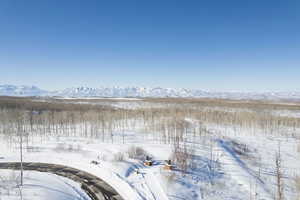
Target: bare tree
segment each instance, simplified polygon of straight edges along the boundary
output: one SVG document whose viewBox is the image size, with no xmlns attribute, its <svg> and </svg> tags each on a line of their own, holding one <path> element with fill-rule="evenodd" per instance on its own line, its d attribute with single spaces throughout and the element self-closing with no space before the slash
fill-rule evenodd
<svg viewBox="0 0 300 200">
<path fill-rule="evenodd" d="M 295 179 L 295 183 L 297 192 L 297 200 L 300 200 L 300 178 L 298 175 Z"/>
<path fill-rule="evenodd" d="M 278 200 L 283 200 L 284 198 L 284 188 L 282 166 L 282 160 L 281 155 L 280 142 L 278 145 L 278 153 L 277 151 L 275 159 L 276 169 L 276 182 L 277 190 L 277 194 L 275 199 Z"/>
</svg>

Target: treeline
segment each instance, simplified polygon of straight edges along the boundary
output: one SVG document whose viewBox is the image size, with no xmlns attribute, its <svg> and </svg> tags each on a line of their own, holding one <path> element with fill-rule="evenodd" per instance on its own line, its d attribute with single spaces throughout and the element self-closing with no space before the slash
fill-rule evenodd
<svg viewBox="0 0 300 200">
<path fill-rule="evenodd" d="M 77 103 L 68 103 L 64 101 L 55 100 L 49 99 L 34 98 L 16 97 L 7 97 L 3 96 L 5 97 L 0 97 L 0 109 L 15 109 L 31 111 L 75 111 L 102 110 L 110 110 L 113 108 L 112 107 L 104 105 L 83 104 Z"/>
<path fill-rule="evenodd" d="M 162 143 L 173 143 L 178 141 L 182 141 L 190 134 L 197 136 L 201 136 L 208 133 L 205 125 L 227 126 L 237 130 L 243 129 L 255 131 L 259 130 L 266 134 L 284 134 L 299 137 L 300 118 L 286 117 L 273 115 L 269 105 L 261 109 L 244 109 L 257 104 L 251 101 L 251 106 L 243 106 L 247 102 L 236 102 L 234 106 L 239 105 L 236 110 L 231 108 L 224 107 L 220 110 L 218 105 L 222 104 L 222 100 L 212 100 L 211 105 L 208 100 L 199 101 L 185 100 L 180 99 L 176 101 L 174 99 L 168 100 L 144 100 L 149 103 L 160 104 L 160 107 L 154 106 L 142 107 L 133 109 L 129 109 L 119 108 L 107 105 L 85 103 L 85 104 L 61 100 L 29 98 L 2 97 L 0 100 L 0 133 L 8 138 L 21 131 L 28 133 L 28 137 L 33 136 L 40 136 L 44 138 L 51 136 L 67 136 L 97 138 L 103 141 L 113 142 L 117 139 L 121 139 L 124 143 L 126 142 L 125 131 L 139 131 L 145 134 L 152 134 L 151 137 L 155 140 Z M 225 100 L 224 105 L 230 103 Z"/>
</svg>

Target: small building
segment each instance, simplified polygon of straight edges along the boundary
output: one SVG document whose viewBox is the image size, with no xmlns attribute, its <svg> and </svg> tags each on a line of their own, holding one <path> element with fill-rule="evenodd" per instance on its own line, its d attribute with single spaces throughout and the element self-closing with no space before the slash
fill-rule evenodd
<svg viewBox="0 0 300 200">
<path fill-rule="evenodd" d="M 144 162 L 144 165 L 148 166 L 152 166 L 153 164 L 153 163 L 152 159 L 148 156 L 146 156 L 146 158 Z"/>
<path fill-rule="evenodd" d="M 172 170 L 173 168 L 172 163 L 171 165 L 171 160 L 167 160 L 166 159 L 165 164 L 163 168 L 165 170 Z"/>
</svg>

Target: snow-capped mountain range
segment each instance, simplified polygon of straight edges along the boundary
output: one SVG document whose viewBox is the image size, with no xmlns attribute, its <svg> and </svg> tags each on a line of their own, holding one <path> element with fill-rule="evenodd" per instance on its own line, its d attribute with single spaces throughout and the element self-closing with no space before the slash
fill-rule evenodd
<svg viewBox="0 0 300 200">
<path fill-rule="evenodd" d="M 63 90 L 55 91 L 49 91 L 43 90 L 35 86 L 26 86 L 4 85 L 0 85 L 0 96 L 47 96 L 54 97 L 52 96 L 81 98 L 86 97 L 161 97 L 174 97 L 209 98 L 236 99 L 264 99 L 277 100 L 281 99 L 300 100 L 300 91 L 290 92 L 215 92 L 200 90 L 180 88 L 178 89 L 157 87 L 153 88 L 143 87 L 101 87 L 97 88 L 81 87 L 68 88 Z"/>
<path fill-rule="evenodd" d="M 24 86 L 6 85 L 0 85 L 0 95 L 3 96 L 41 96 L 47 94 L 47 91 L 41 89 L 35 86 Z"/>
</svg>

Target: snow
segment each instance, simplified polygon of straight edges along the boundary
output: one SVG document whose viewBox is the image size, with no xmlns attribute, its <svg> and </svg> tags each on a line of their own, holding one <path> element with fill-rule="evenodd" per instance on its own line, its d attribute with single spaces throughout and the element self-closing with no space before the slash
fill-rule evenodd
<svg viewBox="0 0 300 200">
<path fill-rule="evenodd" d="M 24 156 L 24 161 L 32 161 L 66 165 L 67 166 L 71 166 L 81 170 L 89 172 L 101 178 L 116 189 L 124 199 L 140 200 L 141 199 L 159 199 L 157 198 L 149 198 L 149 194 L 155 193 L 151 191 L 142 195 L 140 193 L 144 191 L 139 190 L 140 185 L 133 187 L 134 182 L 126 179 L 126 174 L 131 174 L 127 171 L 136 164 L 134 163 L 121 163 L 113 161 L 113 155 L 119 152 L 126 151 L 128 146 L 117 144 L 95 143 L 95 141 L 90 141 L 83 138 L 78 140 L 75 138 L 68 142 L 64 143 L 66 148 L 67 149 L 57 149 L 58 145 L 66 138 L 60 138 L 58 142 L 53 140 L 48 143 L 41 146 L 39 152 L 26 153 Z M 1 160 L 1 162 L 18 161 L 19 159 L 15 152 L 7 152 L 6 155 L 10 155 Z M 92 160 L 96 160 L 99 155 L 106 156 L 107 161 L 101 161 L 99 166 L 90 164 Z M 83 150 L 76 150 L 77 145 L 75 144 L 82 145 Z M 72 151 L 68 150 L 70 144 L 76 149 Z M 4 152 L 6 148 L 1 150 Z"/>
<path fill-rule="evenodd" d="M 261 199 L 273 199 L 276 194 L 276 188 L 275 157 L 280 145 L 280 152 L 282 160 L 282 169 L 284 176 L 284 183 L 285 185 L 284 192 L 287 199 L 296 199 L 296 194 L 293 188 L 295 177 L 300 175 L 300 164 L 299 153 L 297 153 L 297 145 L 300 143 L 296 139 L 287 135 L 277 136 L 267 135 L 258 131 L 253 133 L 249 130 L 245 130 L 241 129 L 236 131 L 232 127 L 216 126 L 209 126 L 210 131 L 222 136 L 223 139 L 218 139 L 217 141 L 219 148 L 221 148 L 223 153 L 219 160 L 223 163 L 224 169 L 238 182 L 251 192 L 252 196 Z M 245 155 L 240 155 L 235 149 L 235 145 L 242 145 L 249 149 L 245 153 Z M 285 134 L 289 131 L 285 130 Z"/>
<path fill-rule="evenodd" d="M 276 116 L 288 117 L 299 118 L 300 118 L 300 111 L 298 110 L 293 111 L 287 110 L 279 110 L 277 111 L 273 111 L 272 114 Z"/>
<path fill-rule="evenodd" d="M 127 99 L 127 97 L 132 98 L 155 97 L 160 98 L 165 97 L 206 98 L 234 99 L 242 99 L 265 100 L 283 100 L 281 99 L 300 101 L 300 91 L 294 91 L 286 92 L 288 91 L 265 92 L 237 92 L 209 91 L 202 90 L 196 89 L 176 88 L 148 87 L 101 87 L 97 88 L 83 87 L 79 87 L 67 88 L 63 90 L 53 91 L 48 91 L 40 89 L 34 86 L 24 86 L 4 85 L 0 85 L 0 95 L 5 96 L 48 96 L 53 97 L 76 98 L 97 98 L 101 97 L 116 98 L 123 98 Z"/>
<path fill-rule="evenodd" d="M 266 188 L 262 180 L 256 176 L 253 172 L 236 154 L 224 141 L 220 140 L 218 140 L 219 147 L 221 148 L 224 153 L 220 160 L 223 164 L 225 171 L 231 172 L 232 177 L 234 177 L 239 184 L 245 187 L 246 190 L 252 187 L 256 184 L 258 185 L 254 194 L 252 194 L 253 196 L 258 195 L 259 195 L 259 199 L 265 199 L 265 200 L 269 199 L 273 199 L 271 192 Z"/>
<path fill-rule="evenodd" d="M 275 157 L 279 144 L 283 163 L 284 185 L 284 192 L 286 199 L 296 199 L 296 194 L 293 184 L 293 178 L 300 175 L 300 161 L 297 146 L 300 140 L 293 137 L 291 133 L 299 133 L 299 129 L 291 130 L 286 127 L 274 134 L 268 134 L 258 129 L 239 128 L 232 126 L 206 123 L 207 135 L 195 138 L 189 133 L 185 139 L 188 148 L 194 148 L 194 166 L 187 170 L 184 176 L 178 168 L 168 171 L 163 169 L 164 160 L 169 159 L 172 153 L 173 145 L 163 144 L 157 140 L 155 133 L 138 130 L 126 130 L 122 132 L 113 132 L 114 140 L 95 138 L 48 136 L 32 136 L 30 143 L 31 151 L 25 151 L 24 162 L 40 162 L 67 165 L 88 172 L 102 179 L 110 185 L 126 200 L 176 200 L 180 199 L 191 200 L 230 200 L 237 199 L 241 200 L 248 199 L 269 200 L 274 199 L 276 191 Z M 19 161 L 19 150 L 16 144 L 9 145 L 5 136 L 0 136 L 0 162 Z M 62 190 L 74 195 L 82 192 L 75 183 L 69 183 L 73 187 L 57 184 L 53 179 L 62 178 L 57 176 L 36 174 L 37 177 L 46 176 L 52 176 L 48 178 L 39 178 L 40 182 L 32 185 L 44 186 L 49 184 L 49 180 L 55 182 L 55 190 Z M 142 147 L 154 160 L 153 166 L 149 167 L 144 165 L 141 160 L 130 158 L 127 152 L 131 146 Z M 133 108 L 151 105 L 146 102 L 133 100 L 127 103 L 122 98 L 120 102 L 110 102 L 117 107 Z M 210 107 L 206 109 L 220 110 L 226 112 L 252 112 L 248 109 L 232 108 Z M 40 187 L 28 187 L 24 194 L 47 193 L 48 191 L 40 192 Z M 272 115 L 281 114 L 291 117 L 298 117 L 293 115 L 296 111 L 292 112 L 288 111 L 284 112 L 274 111 Z M 193 126 L 197 126 L 197 119 L 187 118 L 184 120 Z M 54 193 L 52 199 L 68 198 L 63 195 Z M 121 153 L 125 158 L 119 160 L 115 158 Z M 0 176 L 5 177 L 7 172 L 0 170 Z M 158 103 L 151 106 L 169 106 Z M 98 161 L 99 165 L 92 164 L 91 161 Z M 17 188 L 11 191 L 17 195 Z M 2 198 L 6 199 L 2 191 Z M 70 190 L 64 189 L 65 186 Z"/>
<path fill-rule="evenodd" d="M 19 200 L 21 196 L 23 200 L 79 200 L 90 200 L 89 196 L 81 189 L 80 184 L 66 178 L 51 174 L 47 173 L 43 173 L 34 171 L 24 171 L 24 181 L 23 186 L 20 186 L 20 172 L 11 170 L 0 170 L 1 179 L 0 180 L 0 200 Z"/>
<path fill-rule="evenodd" d="M 46 94 L 47 92 L 44 90 L 42 90 L 35 86 L 23 86 L 5 85 L 0 85 L 0 95 L 3 96 L 41 96 Z"/>
<path fill-rule="evenodd" d="M 248 199 L 250 195 L 255 196 L 259 199 L 269 200 L 273 198 L 275 192 L 274 171 L 274 155 L 276 151 L 279 139 L 281 142 L 282 154 L 284 162 L 284 171 L 286 178 L 285 182 L 287 186 L 285 193 L 287 197 L 293 198 L 295 194 L 290 187 L 292 177 L 300 174 L 299 170 L 300 162 L 296 155 L 291 155 L 291 152 L 295 152 L 297 144 L 295 140 L 285 138 L 265 137 L 260 136 L 260 140 L 246 131 L 241 131 L 239 135 L 234 134 L 233 129 L 226 127 L 212 125 L 208 127 L 211 132 L 218 136 L 215 141 L 214 148 L 215 156 L 220 164 L 213 172 L 209 167 L 209 151 L 206 143 L 210 140 L 209 138 L 196 141 L 196 167 L 189 172 L 184 177 L 177 171 L 168 172 L 162 169 L 163 161 L 169 158 L 172 151 L 172 146 L 158 143 L 151 139 L 151 135 L 147 135 L 147 142 L 145 142 L 143 134 L 135 132 L 126 132 L 126 139 L 123 145 L 121 138 L 117 139 L 119 133 L 115 133 L 116 138 L 114 143 L 106 142 L 101 142 L 100 140 L 74 137 L 50 137 L 45 141 L 41 142 L 39 138 L 35 139 L 31 146 L 35 147 L 36 151 L 26 152 L 24 156 L 24 161 L 31 161 L 67 165 L 94 174 L 105 181 L 116 189 L 124 199 L 137 200 L 176 200 L 182 198 L 189 200 L 204 199 L 208 200 L 219 199 Z M 116 161 L 113 156 L 121 152 L 126 154 L 129 147 L 136 144 L 143 147 L 144 150 L 150 152 L 155 161 L 154 167 L 145 167 L 140 161 L 125 157 L 124 161 Z M 14 148 L 9 149 L 2 138 L 2 144 L 0 148 L 3 157 L 0 162 L 19 161 L 18 149 Z M 235 152 L 234 142 L 248 145 L 250 149 L 249 158 L 241 156 Z M 260 164 L 261 173 L 260 178 L 257 173 L 259 158 L 263 158 Z M 91 164 L 91 160 L 97 160 L 101 164 L 97 165 Z M 139 169 L 139 174 L 136 173 L 136 169 Z M 187 119 L 191 123 L 195 121 Z M 0 177 L 4 174 L 0 171 Z"/>
<path fill-rule="evenodd" d="M 86 100 L 110 100 L 125 101 L 138 101 L 143 99 L 140 98 L 131 98 L 127 97 L 129 98 L 116 97 L 112 98 L 106 97 L 84 97 L 81 99 Z M 54 97 L 54 99 L 70 100 L 79 100 L 79 98 L 71 97 Z"/>
<path fill-rule="evenodd" d="M 180 171 L 169 172 L 162 169 L 164 160 L 168 159 L 172 151 L 171 145 L 158 144 L 149 137 L 147 142 L 142 142 L 142 136 L 137 135 L 140 133 L 131 132 L 126 134 L 129 139 L 126 144 L 122 144 L 120 140 L 114 144 L 105 142 L 104 143 L 94 139 L 62 137 L 56 138 L 50 138 L 46 141 L 38 143 L 38 137 L 33 144 L 37 150 L 32 152 L 26 152 L 24 156 L 24 161 L 31 161 L 67 165 L 94 174 L 105 181 L 116 189 L 124 199 L 137 200 L 176 200 L 181 197 L 188 200 L 201 199 L 226 199 L 229 195 L 238 199 L 243 199 L 243 195 L 241 195 L 236 191 L 242 191 L 242 187 L 237 184 L 229 177 L 223 176 L 221 171 L 212 172 L 208 167 L 209 160 L 207 159 L 208 153 L 205 146 L 198 146 L 199 156 L 197 160 L 197 167 L 191 171 L 183 178 Z M 126 152 L 129 147 L 138 144 L 142 146 L 144 150 L 150 152 L 155 161 L 154 166 L 150 167 L 145 166 L 140 161 L 127 158 L 123 161 L 119 162 L 114 160 L 114 155 L 120 152 Z M 1 152 L 5 152 L 5 156 L 0 162 L 19 161 L 18 149 L 8 150 L 7 145 L 1 145 Z M 229 192 L 227 187 L 220 187 L 227 182 L 232 182 L 234 187 Z M 92 159 L 100 162 L 100 166 L 91 164 Z M 212 179 L 216 184 L 211 186 Z M 138 175 L 134 169 L 139 169 Z"/>
</svg>

